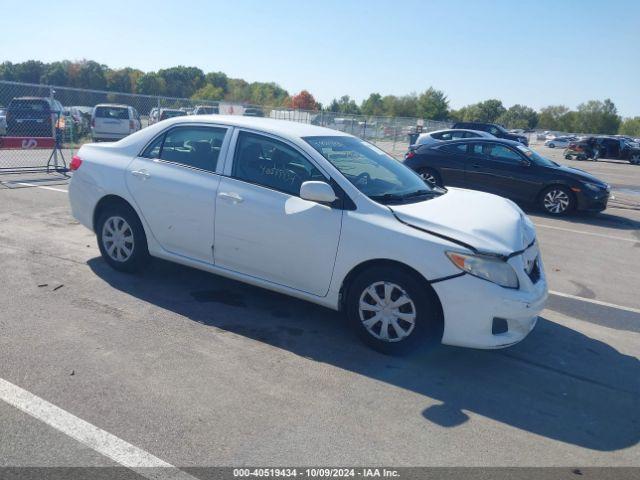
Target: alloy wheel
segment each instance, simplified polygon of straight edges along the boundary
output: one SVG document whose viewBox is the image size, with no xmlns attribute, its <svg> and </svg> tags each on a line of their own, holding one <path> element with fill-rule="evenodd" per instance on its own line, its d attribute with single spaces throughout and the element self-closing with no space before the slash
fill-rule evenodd
<svg viewBox="0 0 640 480">
<path fill-rule="evenodd" d="M 565 212 L 569 208 L 570 200 L 568 194 L 564 191 L 560 189 L 552 189 L 545 194 L 543 201 L 544 208 L 549 212 L 555 214 L 560 214 Z"/>
<path fill-rule="evenodd" d="M 630 163 L 635 164 L 640 164 L 640 154 L 633 154 L 630 158 Z"/>
<path fill-rule="evenodd" d="M 420 176 L 424 181 L 428 182 L 433 185 L 437 185 L 437 182 L 435 176 L 431 173 L 427 171 L 420 172 Z"/>
<path fill-rule="evenodd" d="M 102 231 L 102 240 L 105 251 L 109 257 L 118 262 L 125 262 L 130 258 L 133 253 L 134 247 L 134 240 L 133 231 L 125 219 L 119 216 L 111 216 L 104 223 Z"/>
<path fill-rule="evenodd" d="M 405 290 L 398 285 L 390 282 L 379 281 L 372 284 L 363 290 L 359 300 L 359 318 L 368 333 L 379 340 L 387 342 L 398 342 L 408 337 L 413 331 L 416 325 L 417 314 L 415 304 Z"/>
</svg>

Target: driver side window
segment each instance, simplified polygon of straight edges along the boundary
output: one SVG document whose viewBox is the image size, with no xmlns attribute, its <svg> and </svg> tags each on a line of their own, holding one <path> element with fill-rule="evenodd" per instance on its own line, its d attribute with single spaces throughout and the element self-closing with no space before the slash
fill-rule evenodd
<svg viewBox="0 0 640 480">
<path fill-rule="evenodd" d="M 303 182 L 314 180 L 326 181 L 325 176 L 298 151 L 282 142 L 264 136 L 246 132 L 240 132 L 238 137 L 232 171 L 232 177 L 251 183 L 259 185 L 293 195 L 298 196 Z"/>
</svg>

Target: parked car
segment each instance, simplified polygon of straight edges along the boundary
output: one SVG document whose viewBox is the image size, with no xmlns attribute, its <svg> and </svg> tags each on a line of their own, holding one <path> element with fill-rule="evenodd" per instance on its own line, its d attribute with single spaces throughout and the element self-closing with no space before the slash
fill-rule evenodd
<svg viewBox="0 0 640 480">
<path fill-rule="evenodd" d="M 0 135 L 6 135 L 6 126 L 7 128 L 6 121 L 6 111 L 5 107 L 0 106 Z"/>
<path fill-rule="evenodd" d="M 428 145 L 407 153 L 403 163 L 417 172 L 427 181 L 438 186 L 450 186 L 474 189 L 502 196 L 521 203 L 537 205 L 550 215 L 563 215 L 575 210 L 601 211 L 606 208 L 610 192 L 610 186 L 596 177 L 584 171 L 560 165 L 542 156 L 518 142 L 500 139 L 477 139 L 456 141 L 433 145 Z"/>
<path fill-rule="evenodd" d="M 56 130 L 60 130 L 62 126 L 59 122 L 63 121 L 63 108 L 59 101 L 46 97 L 18 97 L 11 100 L 7 108 L 6 119 L 8 136 L 51 137 L 55 137 Z"/>
<path fill-rule="evenodd" d="M 545 141 L 544 145 L 550 148 L 567 148 L 569 144 L 577 139 L 576 137 L 568 136 L 558 136 L 551 140 Z"/>
<path fill-rule="evenodd" d="M 193 115 L 202 115 L 215 114 L 219 114 L 219 107 L 216 105 L 197 105 L 193 111 Z"/>
<path fill-rule="evenodd" d="M 466 138 L 476 138 L 480 137 L 489 138 L 495 138 L 493 135 L 487 132 L 461 129 L 445 129 L 441 130 L 419 134 L 419 135 L 414 145 L 416 147 L 421 145 L 437 143 L 445 141 L 456 140 Z"/>
<path fill-rule="evenodd" d="M 519 134 L 514 134 L 509 132 L 501 125 L 491 123 L 473 122 L 458 122 L 453 125 L 452 129 L 463 129 L 478 130 L 487 132 L 498 138 L 516 141 L 525 145 L 528 146 L 528 140 L 526 136 Z"/>
<path fill-rule="evenodd" d="M 152 255 L 344 311 L 347 318 L 367 343 L 384 352 L 396 353 L 428 341 L 477 348 L 501 348 L 521 341 L 534 327 L 547 297 L 547 285 L 533 224 L 514 203 L 499 197 L 469 190 L 432 188 L 407 167 L 368 142 L 347 134 L 308 124 L 242 116 L 178 117 L 147 128 L 109 146 L 85 144 L 69 164 L 74 173 L 68 192 L 73 216 L 95 232 L 104 261 L 117 270 L 134 271 L 142 268 Z"/>
<path fill-rule="evenodd" d="M 586 157 L 594 160 L 603 159 L 610 159 L 625 160 L 632 164 L 640 165 L 640 144 L 632 141 L 626 138 L 603 136 L 597 136 L 593 137 L 588 137 L 577 143 L 574 147 L 575 148 L 579 145 L 586 154 Z"/>
<path fill-rule="evenodd" d="M 93 142 L 100 141 L 113 141 L 121 139 L 141 129 L 141 122 L 138 112 L 131 106 L 119 104 L 100 104 L 95 106 L 92 116 L 91 127 L 91 134 Z"/>
<path fill-rule="evenodd" d="M 186 115 L 185 112 L 179 109 L 161 108 L 158 112 L 157 117 L 158 115 L 158 121 L 166 120 L 166 119 L 175 117 L 184 116 Z"/>
<path fill-rule="evenodd" d="M 262 117 L 264 116 L 264 112 L 259 108 L 252 107 L 248 107 L 244 109 L 243 115 L 245 116 Z"/>
</svg>

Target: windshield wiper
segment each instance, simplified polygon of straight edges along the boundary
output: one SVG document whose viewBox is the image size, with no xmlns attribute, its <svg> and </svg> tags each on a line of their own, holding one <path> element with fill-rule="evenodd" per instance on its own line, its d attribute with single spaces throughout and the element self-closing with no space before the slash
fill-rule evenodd
<svg viewBox="0 0 640 480">
<path fill-rule="evenodd" d="M 389 193 L 381 195 L 374 196 L 370 196 L 370 198 L 376 201 L 385 202 L 400 202 L 405 200 L 411 198 L 426 196 L 435 196 L 441 194 L 432 190 L 422 189 L 416 191 L 405 194 L 400 195 L 400 194 Z"/>
</svg>

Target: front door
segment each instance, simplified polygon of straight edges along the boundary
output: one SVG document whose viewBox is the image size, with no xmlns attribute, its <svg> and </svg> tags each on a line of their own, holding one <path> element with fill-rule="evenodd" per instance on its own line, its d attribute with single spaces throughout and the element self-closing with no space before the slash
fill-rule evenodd
<svg viewBox="0 0 640 480">
<path fill-rule="evenodd" d="M 127 169 L 126 178 L 127 186 L 155 239 L 168 252 L 206 263 L 214 263 L 212 250 L 214 235 L 215 201 L 220 179 L 218 168 L 218 158 L 224 158 L 224 147 L 227 128 L 196 126 L 179 126 L 171 129 L 154 140 L 139 157 L 135 158 Z"/>
<path fill-rule="evenodd" d="M 468 188 L 484 191 L 519 201 L 531 201 L 533 197 L 539 190 L 541 184 L 535 171 L 536 167 L 515 150 L 506 145 L 489 142 L 479 142 L 473 144 L 466 165 L 466 179 Z"/>
<path fill-rule="evenodd" d="M 218 191 L 216 204 L 214 258 L 216 266 L 323 297 L 328 292 L 340 237 L 342 210 L 301 199 L 299 193 L 302 182 L 309 180 L 328 180 L 298 148 L 269 136 L 239 131 L 230 176 L 222 178 Z"/>
</svg>

